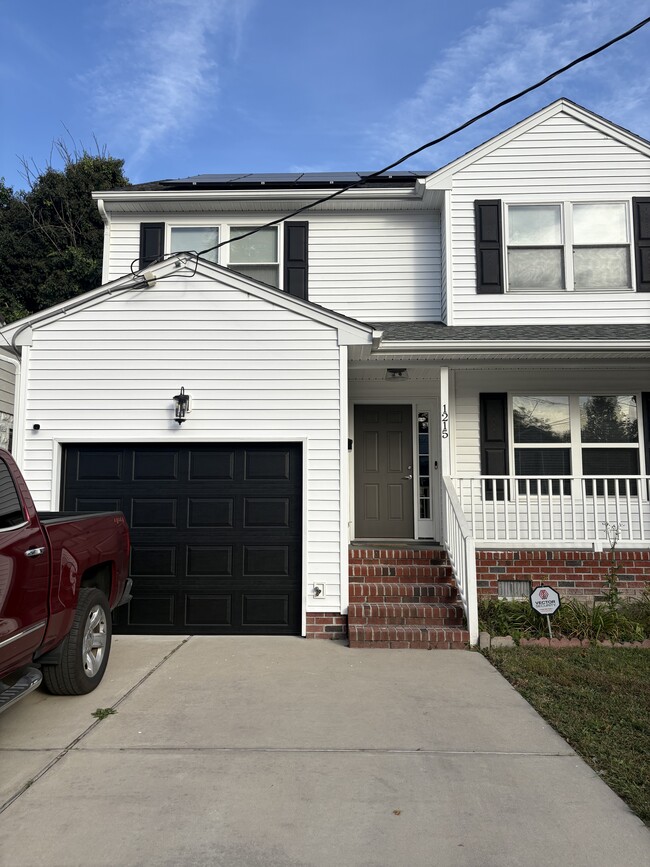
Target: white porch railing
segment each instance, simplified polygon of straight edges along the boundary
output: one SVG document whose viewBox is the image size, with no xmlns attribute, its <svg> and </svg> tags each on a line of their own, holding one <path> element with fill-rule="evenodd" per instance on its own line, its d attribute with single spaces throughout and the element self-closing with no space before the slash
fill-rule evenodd
<svg viewBox="0 0 650 867">
<path fill-rule="evenodd" d="M 476 542 L 509 542 L 517 544 L 535 543 L 554 544 L 569 542 L 607 543 L 607 525 L 617 524 L 619 529 L 619 543 L 650 543 L 650 476 L 547 477 L 539 478 L 505 476 L 485 477 L 463 477 L 448 480 L 457 493 L 461 510 L 470 528 L 469 532 Z"/>
<path fill-rule="evenodd" d="M 475 546 L 470 525 L 465 517 L 451 479 L 444 477 L 442 486 L 444 529 L 444 544 L 453 570 L 454 576 L 466 617 L 471 645 L 477 644 L 478 639 L 478 612 L 476 574 L 476 557 Z"/>
</svg>

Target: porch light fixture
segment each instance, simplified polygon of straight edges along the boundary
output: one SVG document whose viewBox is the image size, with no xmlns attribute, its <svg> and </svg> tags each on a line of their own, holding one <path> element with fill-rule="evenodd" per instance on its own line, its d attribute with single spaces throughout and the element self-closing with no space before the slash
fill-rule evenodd
<svg viewBox="0 0 650 867">
<path fill-rule="evenodd" d="M 408 380 L 409 378 L 408 369 L 404 368 L 388 368 L 386 371 L 385 379 L 390 380 Z"/>
<path fill-rule="evenodd" d="M 186 416 L 191 410 L 191 395 L 185 393 L 185 388 L 181 386 L 180 393 L 173 396 L 175 413 L 174 420 L 180 425 L 187 420 Z"/>
</svg>

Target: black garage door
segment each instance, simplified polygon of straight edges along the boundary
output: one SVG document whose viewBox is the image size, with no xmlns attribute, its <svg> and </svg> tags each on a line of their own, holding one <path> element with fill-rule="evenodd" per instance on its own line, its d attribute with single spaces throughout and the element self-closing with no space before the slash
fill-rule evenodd
<svg viewBox="0 0 650 867">
<path fill-rule="evenodd" d="M 290 444 L 185 445 L 179 446 L 141 444 L 119 445 L 83 445 L 66 447 L 63 481 L 63 509 L 85 511 L 122 510 L 129 521 L 132 543 L 131 566 L 133 601 L 115 612 L 115 631 L 130 633 L 193 634 L 297 634 L 300 630 L 301 546 L 301 446 Z"/>
</svg>

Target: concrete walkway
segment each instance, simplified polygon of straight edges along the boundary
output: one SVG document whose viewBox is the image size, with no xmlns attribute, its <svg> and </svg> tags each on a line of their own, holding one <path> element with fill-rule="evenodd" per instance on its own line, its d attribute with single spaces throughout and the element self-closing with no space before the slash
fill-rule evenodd
<svg viewBox="0 0 650 867">
<path fill-rule="evenodd" d="M 92 695 L 78 698 L 52 697 L 38 691 L 0 717 L 0 792 L 1 864 L 22 867 L 192 865 L 288 865 L 496 867 L 570 864 L 574 867 L 626 867 L 650 863 L 650 832 L 479 654 L 460 651 L 351 650 L 336 643 L 288 638 L 116 637 L 106 679 Z M 95 722 L 92 710 L 114 705 L 117 714 Z"/>
</svg>

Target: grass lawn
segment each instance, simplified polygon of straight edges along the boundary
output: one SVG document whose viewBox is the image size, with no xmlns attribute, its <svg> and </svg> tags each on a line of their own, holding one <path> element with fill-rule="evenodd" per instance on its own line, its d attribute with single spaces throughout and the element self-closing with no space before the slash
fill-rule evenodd
<svg viewBox="0 0 650 867">
<path fill-rule="evenodd" d="M 535 708 L 601 776 L 604 781 L 650 826 L 650 651 L 641 649 L 588 647 L 565 649 L 553 649 L 545 647 L 497 648 L 485 654 L 489 660 Z"/>
</svg>

